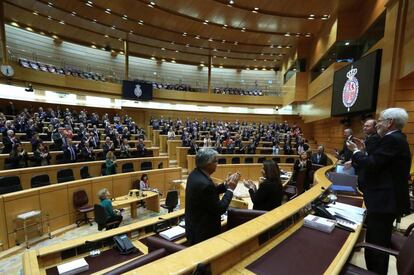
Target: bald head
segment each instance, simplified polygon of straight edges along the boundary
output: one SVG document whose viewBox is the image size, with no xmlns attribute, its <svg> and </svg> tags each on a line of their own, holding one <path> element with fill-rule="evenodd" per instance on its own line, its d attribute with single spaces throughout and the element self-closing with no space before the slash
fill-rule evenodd
<svg viewBox="0 0 414 275">
<path fill-rule="evenodd" d="M 345 138 L 349 138 L 353 133 L 352 129 L 348 128 L 344 130 L 344 136 Z"/>
</svg>

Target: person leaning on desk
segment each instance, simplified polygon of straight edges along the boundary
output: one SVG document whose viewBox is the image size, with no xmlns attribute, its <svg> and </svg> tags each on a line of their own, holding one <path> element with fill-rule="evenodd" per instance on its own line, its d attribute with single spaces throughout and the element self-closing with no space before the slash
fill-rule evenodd
<svg viewBox="0 0 414 275">
<path fill-rule="evenodd" d="M 281 205 L 283 194 L 283 190 L 281 181 L 280 176 L 280 171 L 278 165 L 272 160 L 264 160 L 261 172 L 263 177 L 259 185 L 259 188 L 257 189 L 255 184 L 250 180 L 246 183 L 245 181 L 244 185 L 249 189 L 250 196 L 253 203 L 253 210 L 260 210 L 269 211 Z"/>
<path fill-rule="evenodd" d="M 101 189 L 98 193 L 98 198 L 99 196 L 101 206 L 105 209 L 105 213 L 107 214 L 107 219 L 106 223 L 110 223 L 115 221 L 119 222 L 115 224 L 110 228 L 115 228 L 119 226 L 119 225 L 122 221 L 123 217 L 117 209 L 113 210 L 112 203 L 108 198 L 110 195 L 109 191 L 105 188 Z"/>
<path fill-rule="evenodd" d="M 218 153 L 214 149 L 208 148 L 203 148 L 197 151 L 195 159 L 196 163 L 196 168 L 190 174 L 187 180 L 185 199 L 185 226 L 187 239 L 190 245 L 193 245 L 215 236 L 221 233 L 221 215 L 226 212 L 233 197 L 233 191 L 241 177 L 239 173 L 232 174 L 225 182 L 216 186 L 210 176 L 214 173 L 217 167 L 217 157 Z M 220 193 L 224 193 L 222 199 L 218 198 Z"/>
</svg>

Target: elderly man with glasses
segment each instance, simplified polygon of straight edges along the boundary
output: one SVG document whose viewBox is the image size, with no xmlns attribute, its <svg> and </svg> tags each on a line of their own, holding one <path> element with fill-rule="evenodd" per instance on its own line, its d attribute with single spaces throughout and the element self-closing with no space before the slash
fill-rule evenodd
<svg viewBox="0 0 414 275">
<path fill-rule="evenodd" d="M 411 152 L 405 135 L 401 131 L 406 124 L 408 119 L 408 114 L 404 109 L 398 108 L 390 108 L 381 112 L 380 117 L 376 125 L 377 132 L 381 138 L 376 149 L 368 155 L 363 152 L 364 146 L 360 140 L 356 139 L 347 142 L 348 148 L 353 152 L 352 161 L 364 170 L 365 177 L 364 190 L 364 200 L 367 210 L 366 224 L 367 228 L 366 235 L 366 242 L 386 247 L 390 247 L 393 223 L 395 219 L 410 212 L 410 207 L 408 182 L 411 160 Z M 387 274 L 389 257 L 388 255 L 366 249 L 365 252 L 365 258 L 368 269 L 379 274 Z"/>
<path fill-rule="evenodd" d="M 190 174 L 187 180 L 185 199 L 185 220 L 186 236 L 191 246 L 198 243 L 215 236 L 221 233 L 221 215 L 226 212 L 232 199 L 234 190 L 240 178 L 240 173 L 235 173 L 229 176 L 225 182 L 216 186 L 210 176 L 215 172 L 217 165 L 217 157 L 218 153 L 213 149 L 209 148 L 202 148 L 196 152 L 196 168 Z M 224 192 L 223 196 L 220 200 L 219 195 Z"/>
</svg>

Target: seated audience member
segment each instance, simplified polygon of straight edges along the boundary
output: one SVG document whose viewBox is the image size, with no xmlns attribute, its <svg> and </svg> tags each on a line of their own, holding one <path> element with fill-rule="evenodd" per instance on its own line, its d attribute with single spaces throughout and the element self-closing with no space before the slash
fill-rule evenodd
<svg viewBox="0 0 414 275">
<path fill-rule="evenodd" d="M 300 141 L 296 144 L 296 151 L 298 155 L 299 155 L 304 152 L 308 151 L 309 147 L 309 145 L 308 145 L 302 140 Z"/>
<path fill-rule="evenodd" d="M 123 158 L 131 158 L 131 148 L 127 139 L 125 138 L 124 138 L 120 147 L 120 157 Z"/>
<path fill-rule="evenodd" d="M 151 190 L 150 189 L 148 175 L 146 174 L 142 174 L 139 185 L 141 191 Z"/>
<path fill-rule="evenodd" d="M 190 174 L 187 180 L 187 184 L 185 194 L 185 203 L 186 207 L 185 212 L 186 236 L 190 245 L 193 245 L 215 236 L 221 233 L 221 215 L 226 212 L 233 197 L 233 191 L 237 184 L 240 178 L 240 174 L 236 173 L 230 176 L 225 183 L 216 185 L 211 178 L 210 175 L 214 173 L 217 167 L 217 152 L 210 148 L 203 148 L 197 151 L 196 160 L 196 168 Z M 224 193 L 220 200 L 219 194 Z"/>
<path fill-rule="evenodd" d="M 189 135 L 187 134 L 188 135 L 184 135 L 182 141 L 182 147 L 190 147 L 191 145 L 191 139 Z"/>
<path fill-rule="evenodd" d="M 300 156 L 299 159 L 296 159 L 294 164 L 292 178 L 293 182 L 296 182 L 297 176 L 300 171 L 306 171 L 306 176 L 303 184 L 303 188 L 306 190 L 310 188 L 310 183 L 309 172 L 310 172 L 312 168 L 312 164 L 310 160 L 309 161 L 307 152 L 303 152 Z"/>
<path fill-rule="evenodd" d="M 78 151 L 77 147 L 70 138 L 68 141 L 68 145 L 67 146 L 63 148 L 65 162 L 68 163 L 75 163 L 78 159 Z"/>
<path fill-rule="evenodd" d="M 96 159 L 92 148 L 91 147 L 89 142 L 86 142 L 83 147 L 81 151 L 82 159 L 85 161 L 95 161 Z"/>
<path fill-rule="evenodd" d="M 66 125 L 65 128 L 64 132 L 66 137 L 69 139 L 73 139 L 74 134 L 73 133 L 71 125 Z"/>
<path fill-rule="evenodd" d="M 170 140 L 174 140 L 175 138 L 175 133 L 173 127 L 170 127 L 168 132 L 167 135 L 167 139 Z"/>
<path fill-rule="evenodd" d="M 28 167 L 28 157 L 27 153 L 24 149 L 21 143 L 16 143 L 13 147 L 12 151 L 11 151 L 9 156 L 11 164 L 11 168 L 15 169 L 19 168 L 23 168 Z"/>
<path fill-rule="evenodd" d="M 67 146 L 68 142 L 67 143 L 67 138 L 64 131 L 65 130 L 63 127 L 59 127 L 57 131 L 56 128 L 52 134 L 52 141 L 53 141 L 55 145 L 57 150 L 59 150 L 64 147 Z"/>
<path fill-rule="evenodd" d="M 98 192 L 98 196 L 100 200 L 100 204 L 102 205 L 105 210 L 105 212 L 107 215 L 107 223 L 115 221 L 119 222 L 111 227 L 112 228 L 114 228 L 118 227 L 120 223 L 121 223 L 123 218 L 119 210 L 115 209 L 116 210 L 113 209 L 111 201 L 108 198 L 110 195 L 109 191 L 105 188 L 103 189 L 102 189 Z M 102 230 L 102 227 L 97 229 Z M 107 228 L 107 229 L 111 229 L 109 228 Z"/>
<path fill-rule="evenodd" d="M 255 154 L 256 152 L 256 143 L 253 139 L 245 148 L 245 153 L 248 154 Z"/>
<path fill-rule="evenodd" d="M 259 184 L 259 188 L 257 189 L 255 184 L 250 180 L 244 183 L 249 190 L 250 196 L 253 203 L 253 209 L 260 210 L 269 211 L 281 205 L 283 194 L 283 190 L 281 181 L 280 176 L 280 171 L 278 165 L 272 160 L 264 160 L 261 172 L 263 177 Z"/>
<path fill-rule="evenodd" d="M 146 153 L 146 150 L 145 145 L 143 141 L 143 139 L 139 139 L 139 142 L 137 144 L 137 156 L 140 157 L 145 157 Z"/>
<path fill-rule="evenodd" d="M 36 166 L 45 166 L 50 164 L 50 160 L 51 158 L 48 149 L 43 143 L 39 143 L 36 150 L 35 149 L 33 158 Z"/>
<path fill-rule="evenodd" d="M 110 151 L 106 154 L 105 167 L 105 175 L 109 175 L 116 174 L 116 168 L 117 166 L 115 154 L 111 151 Z"/>
<path fill-rule="evenodd" d="M 227 142 L 226 147 L 226 153 L 229 154 L 235 154 L 235 145 L 234 141 L 230 138 Z"/>
<path fill-rule="evenodd" d="M 327 156 L 324 152 L 324 148 L 321 144 L 318 148 L 316 153 L 312 154 L 311 160 L 312 164 L 314 164 L 326 166 L 327 164 Z"/>
<path fill-rule="evenodd" d="M 16 144 L 21 142 L 14 136 L 14 131 L 12 130 L 8 130 L 5 132 L 6 134 L 5 136 L 3 132 L 3 149 L 2 153 L 5 154 L 6 154 L 10 153 L 15 145 Z"/>
<path fill-rule="evenodd" d="M 188 150 L 188 154 L 195 155 L 199 148 L 197 143 L 195 137 L 193 137 L 190 144 L 190 149 Z"/>
<path fill-rule="evenodd" d="M 106 156 L 109 151 L 115 151 L 114 143 L 113 142 L 110 138 L 110 137 L 107 136 L 105 139 L 105 143 L 102 146 L 103 151 L 103 155 Z"/>
</svg>

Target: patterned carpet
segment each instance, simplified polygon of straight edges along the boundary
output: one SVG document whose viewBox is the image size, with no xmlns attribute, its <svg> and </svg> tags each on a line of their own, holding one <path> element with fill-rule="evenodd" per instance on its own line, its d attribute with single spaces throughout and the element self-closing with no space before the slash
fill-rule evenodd
<svg viewBox="0 0 414 275">
<path fill-rule="evenodd" d="M 37 244 L 33 245 L 30 249 L 37 249 L 41 247 L 47 246 L 58 243 L 64 241 L 70 240 L 89 235 L 94 234 L 98 232 L 96 222 L 92 226 L 88 225 L 84 225 L 73 229 L 68 231 L 61 235 L 55 237 L 51 239 L 47 239 Z M 4 259 L 0 260 L 0 274 L 10 275 L 12 274 L 16 274 L 18 275 L 23 274 L 22 267 L 22 259 L 23 251 L 17 254 Z M 124 219 L 120 226 L 123 226 L 150 218 L 165 214 L 168 212 L 162 208 L 159 213 L 148 210 L 141 207 L 137 209 L 138 214 L 138 218 L 134 219 L 131 218 L 129 208 L 126 208 L 122 215 L 123 215 Z"/>
</svg>

